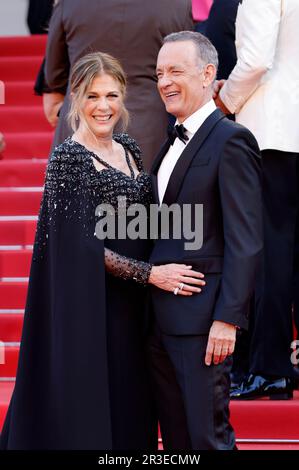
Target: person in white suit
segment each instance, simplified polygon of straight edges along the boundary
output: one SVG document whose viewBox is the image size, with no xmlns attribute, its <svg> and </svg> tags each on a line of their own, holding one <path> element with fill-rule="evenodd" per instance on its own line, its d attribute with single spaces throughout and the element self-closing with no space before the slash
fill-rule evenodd
<svg viewBox="0 0 299 470">
<path fill-rule="evenodd" d="M 235 113 L 237 121 L 250 129 L 257 139 L 262 153 L 264 185 L 264 252 L 260 274 L 257 279 L 256 300 L 250 357 L 250 374 L 242 384 L 231 392 L 231 398 L 242 399 L 269 396 L 273 398 L 290 398 L 292 394 L 292 380 L 294 369 L 291 359 L 291 343 L 293 338 L 292 321 L 292 304 L 295 300 L 292 291 L 296 273 L 298 279 L 298 261 L 294 263 L 294 255 L 298 247 L 298 227 L 297 223 L 298 202 L 299 122 L 298 118 L 299 100 L 299 0 L 243 0 L 239 7 L 236 22 L 236 33 L 237 63 L 227 80 L 218 82 L 215 89 L 215 102 L 224 112 Z M 298 315 L 298 309 L 295 304 L 294 312 Z M 298 326 L 298 318 L 294 318 Z"/>
</svg>

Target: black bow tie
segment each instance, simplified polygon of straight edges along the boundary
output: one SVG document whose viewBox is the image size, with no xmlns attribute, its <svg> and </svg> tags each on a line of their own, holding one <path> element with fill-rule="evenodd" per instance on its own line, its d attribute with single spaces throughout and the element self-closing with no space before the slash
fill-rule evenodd
<svg viewBox="0 0 299 470">
<path fill-rule="evenodd" d="M 189 138 L 186 133 L 187 131 L 183 124 L 179 124 L 181 125 L 169 126 L 168 125 L 168 130 L 167 130 L 170 143 L 172 146 L 176 138 L 180 139 L 185 145 Z"/>
</svg>

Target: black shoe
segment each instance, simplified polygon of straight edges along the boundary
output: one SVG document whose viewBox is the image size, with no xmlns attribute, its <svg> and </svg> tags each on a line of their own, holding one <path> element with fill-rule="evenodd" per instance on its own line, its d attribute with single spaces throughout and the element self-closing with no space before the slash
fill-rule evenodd
<svg viewBox="0 0 299 470">
<path fill-rule="evenodd" d="M 250 374 L 247 379 L 243 381 L 239 387 L 230 390 L 230 396 L 231 400 L 246 400 L 259 398 L 264 397 L 269 397 L 270 399 L 281 400 L 286 400 L 292 398 L 293 396 L 292 382 L 290 378 L 283 377 L 279 378 L 274 378 L 270 379 L 259 375 Z"/>
</svg>

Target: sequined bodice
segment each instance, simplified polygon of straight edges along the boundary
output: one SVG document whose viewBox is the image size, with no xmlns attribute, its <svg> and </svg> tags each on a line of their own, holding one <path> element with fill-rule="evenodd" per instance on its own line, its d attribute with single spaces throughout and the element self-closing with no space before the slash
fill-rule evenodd
<svg viewBox="0 0 299 470">
<path fill-rule="evenodd" d="M 118 207 L 119 197 L 125 197 L 127 206 L 135 203 L 142 204 L 148 207 L 152 200 L 152 191 L 150 177 L 143 169 L 143 164 L 140 156 L 140 152 L 134 140 L 125 134 L 114 135 L 114 140 L 123 145 L 125 149 L 131 153 L 135 161 L 139 174 L 135 177 L 130 176 L 119 170 L 110 166 L 101 170 L 97 170 L 92 159 L 98 159 L 96 155 L 77 142 L 68 137 L 65 142 L 72 154 L 84 159 L 83 164 L 84 170 L 89 173 L 89 184 L 94 193 L 95 198 L 102 203 L 111 204 L 116 211 Z"/>
<path fill-rule="evenodd" d="M 126 134 L 119 134 L 112 137 L 131 154 L 135 161 L 139 174 L 135 177 L 131 169 L 131 176 L 109 165 L 101 170 L 97 170 L 93 160 L 98 158 L 84 146 L 69 138 L 56 148 L 51 157 L 47 170 L 44 193 L 41 206 L 33 256 L 33 260 L 37 260 L 42 257 L 49 244 L 51 233 L 57 233 L 64 225 L 70 233 L 80 232 L 81 242 L 83 235 L 85 240 L 95 239 L 96 209 L 99 205 L 108 204 L 117 212 L 119 208 L 119 198 L 122 197 L 121 209 L 134 204 L 141 204 L 147 208 L 152 201 L 152 192 L 150 176 L 144 172 L 139 149 L 135 141 Z M 124 279 L 133 279 L 138 282 L 145 285 L 148 279 L 151 267 L 149 263 L 126 256 L 122 256 L 118 251 L 119 245 L 115 239 L 115 246 L 105 246 L 105 264 L 106 270 L 115 276 Z"/>
</svg>

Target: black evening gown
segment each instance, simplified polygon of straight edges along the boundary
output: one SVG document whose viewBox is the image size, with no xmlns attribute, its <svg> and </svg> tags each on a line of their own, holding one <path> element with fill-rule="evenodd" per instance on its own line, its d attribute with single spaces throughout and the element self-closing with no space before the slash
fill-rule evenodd
<svg viewBox="0 0 299 470">
<path fill-rule="evenodd" d="M 99 240 L 95 235 L 96 222 L 100 220 L 96 213 L 97 205 L 105 203 L 118 208 L 118 196 L 126 197 L 126 205 L 140 203 L 148 207 L 151 201 L 150 177 L 143 171 L 140 152 L 134 140 L 124 133 L 113 137 L 125 148 L 127 161 L 131 171 L 131 177 L 107 165 L 104 170 L 97 171 L 93 160 L 98 157 L 70 138 L 55 149 L 48 166 L 33 255 L 18 367 L 15 387 L 4 425 L 0 443 L 0 449 L 62 449 L 145 450 L 157 448 L 157 427 L 147 373 L 145 354 L 146 316 L 146 283 L 150 268 L 147 262 L 150 247 L 148 240 Z M 140 174 L 135 178 L 128 158 L 128 151 L 133 156 Z"/>
</svg>

